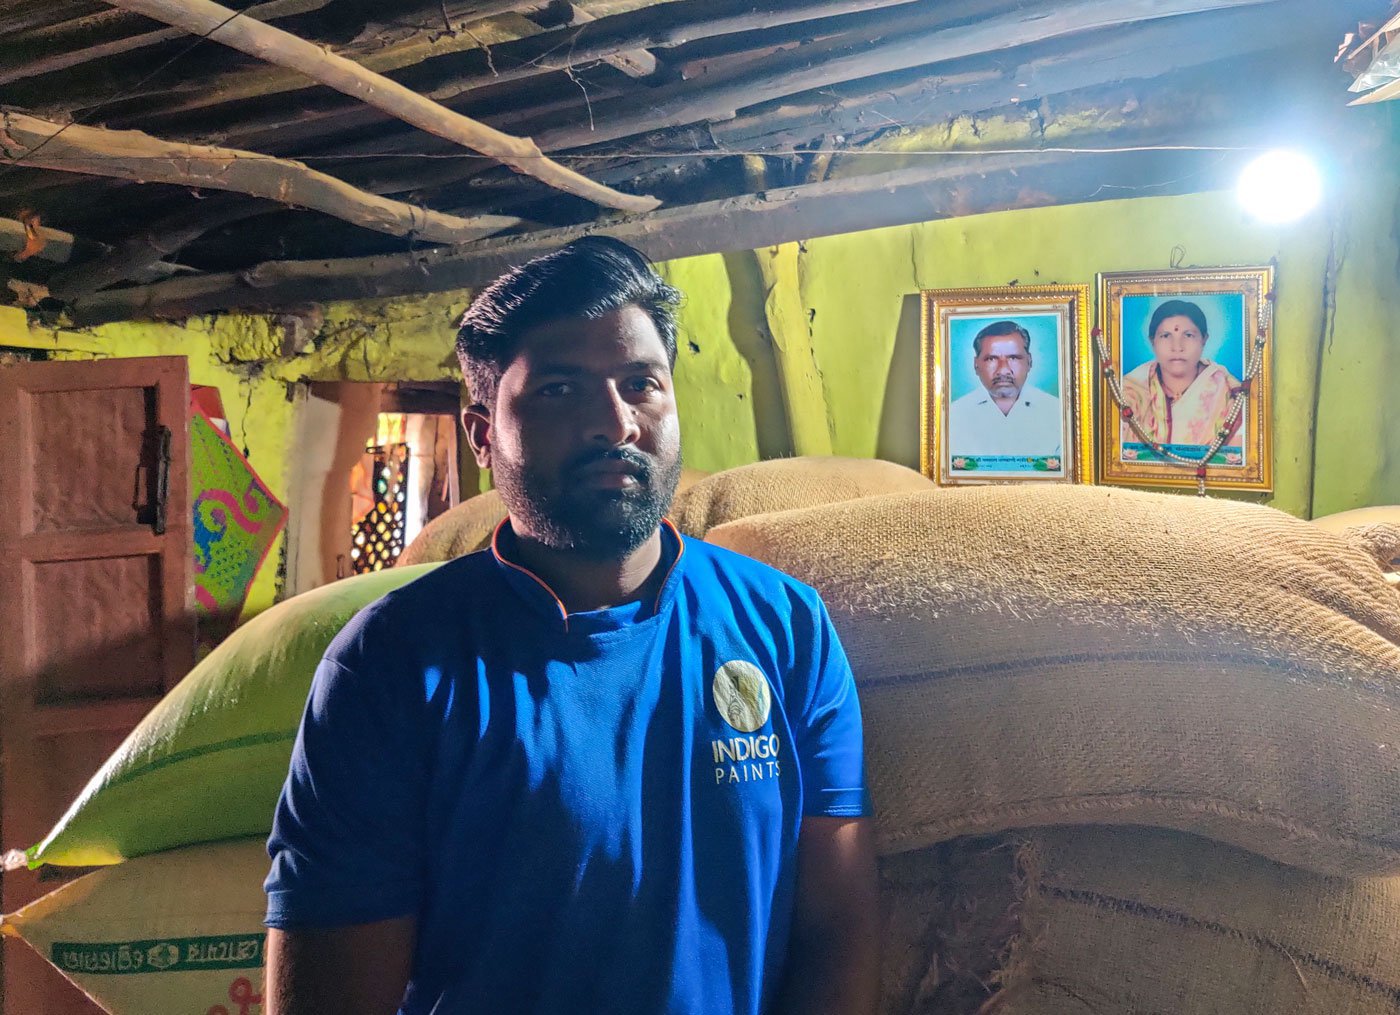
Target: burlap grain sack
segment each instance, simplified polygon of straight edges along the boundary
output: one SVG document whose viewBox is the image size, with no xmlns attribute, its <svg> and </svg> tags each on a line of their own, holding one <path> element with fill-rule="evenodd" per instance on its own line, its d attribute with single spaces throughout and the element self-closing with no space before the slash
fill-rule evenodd
<svg viewBox="0 0 1400 1015">
<path fill-rule="evenodd" d="M 1363 507 L 1313 519 L 1313 523 L 1329 531 L 1341 533 L 1350 528 L 1379 524 L 1400 525 L 1400 505 Z"/>
<path fill-rule="evenodd" d="M 497 491 L 490 490 L 466 500 L 429 522 L 399 556 L 395 566 L 412 566 L 425 563 L 451 560 L 489 546 L 495 528 L 508 512 Z M 678 493 L 705 479 L 709 474 L 699 470 L 683 469 L 678 486 Z"/>
<path fill-rule="evenodd" d="M 1322 877 L 1194 836 L 1154 828 L 1061 827 L 951 843 L 882 860 L 885 931 L 881 1015 L 1068 1015 L 1132 1013 L 1250 1015 L 1379 1015 L 1400 1010 L 1400 878 L 1353 880 Z"/>
<path fill-rule="evenodd" d="M 451 560 L 476 551 L 488 545 L 495 529 L 508 512 L 497 491 L 490 490 L 461 502 L 428 523 L 402 552 L 395 565 L 400 567 Z"/>
<path fill-rule="evenodd" d="M 261 1011 L 265 933 L 262 923 L 266 902 L 261 886 L 269 866 L 264 837 L 169 851 L 110 866 L 66 884 L 23 909 L 0 920 L 0 932 L 22 938 L 100 1006 L 114 1015 L 202 1015 L 206 1013 L 255 1013 Z"/>
<path fill-rule="evenodd" d="M 1375 556 L 1392 575 L 1400 571 L 1400 506 L 1373 506 L 1360 508 L 1314 519 L 1313 523 L 1331 532 L 1338 533 L 1361 545 L 1363 549 Z M 1398 580 L 1392 576 L 1392 584 Z"/>
<path fill-rule="evenodd" d="M 801 457 L 764 461 L 719 472 L 677 495 L 669 515 L 682 533 L 702 539 L 713 527 L 754 515 L 839 502 L 875 495 L 934 489 L 934 484 L 920 473 L 900 465 L 882 460 L 833 457 Z"/>
<path fill-rule="evenodd" d="M 1019 486 L 896 495 L 747 519 L 712 531 L 709 539 L 773 564 L 818 588 L 829 605 L 857 674 L 866 722 L 869 772 L 885 851 L 912 849 L 961 835 L 1068 822 L 1146 824 L 1196 832 L 1324 873 L 1367 875 L 1400 871 L 1400 598 L 1373 559 L 1347 540 L 1271 509 L 1224 501 L 1073 486 Z"/>
</svg>

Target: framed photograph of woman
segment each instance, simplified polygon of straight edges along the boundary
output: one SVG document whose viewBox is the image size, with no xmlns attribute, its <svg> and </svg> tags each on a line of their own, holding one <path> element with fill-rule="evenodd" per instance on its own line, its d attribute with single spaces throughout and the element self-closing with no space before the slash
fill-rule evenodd
<svg viewBox="0 0 1400 1015">
<path fill-rule="evenodd" d="M 1272 489 L 1271 371 L 1273 270 L 1272 266 L 1101 274 L 1099 278 L 1099 318 L 1109 371 L 1100 370 L 1100 482 L 1131 486 L 1197 487 L 1202 477 L 1207 488 L 1267 491 Z"/>
<path fill-rule="evenodd" d="M 1001 482 L 1079 482 L 1092 480 L 1092 358 L 1088 331 L 1090 292 L 1088 285 L 1053 285 L 923 291 L 923 324 L 921 456 L 923 472 L 943 486 Z"/>
</svg>

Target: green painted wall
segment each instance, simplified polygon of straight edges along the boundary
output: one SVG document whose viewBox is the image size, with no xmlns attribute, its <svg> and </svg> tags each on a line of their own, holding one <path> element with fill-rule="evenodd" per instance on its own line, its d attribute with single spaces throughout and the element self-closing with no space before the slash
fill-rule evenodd
<svg viewBox="0 0 1400 1015">
<path fill-rule="evenodd" d="M 1387 398 L 1400 368 L 1400 343 L 1393 337 L 1400 312 L 1400 171 L 1379 158 L 1340 188 L 1332 206 L 1293 226 L 1272 228 L 1251 223 L 1228 192 L 1008 212 L 817 239 L 785 249 L 688 258 L 661 266 L 668 279 L 685 291 L 676 377 L 688 466 L 713 471 L 829 441 L 833 454 L 889 459 L 918 467 L 920 288 L 1093 281 L 1097 271 L 1277 262 L 1278 278 L 1275 350 L 1275 495 L 1264 500 L 1296 515 L 1324 514 L 1372 503 L 1400 503 L 1400 408 Z M 287 319 L 232 314 L 175 324 L 120 324 L 82 332 L 29 329 L 15 311 L 0 316 L 0 344 L 44 349 L 57 358 L 178 354 L 189 356 L 192 381 L 220 386 L 236 440 L 275 491 L 283 491 L 296 459 L 290 385 L 303 380 L 434 380 L 456 377 L 451 336 L 470 294 L 452 293 L 405 299 L 331 305 L 322 316 L 289 330 Z M 260 574 L 248 610 L 263 609 L 276 595 L 274 568 Z M 781 371 L 800 368 L 817 374 L 795 379 Z"/>
<path fill-rule="evenodd" d="M 1376 163 L 1344 189 L 1334 204 L 1293 225 L 1272 228 L 1251 221 L 1227 191 L 990 214 L 809 240 L 797 246 L 797 277 L 786 280 L 803 308 L 816 365 L 834 454 L 879 457 L 919 467 L 920 290 L 930 288 L 1093 282 L 1098 271 L 1277 263 L 1274 361 L 1275 494 L 1255 498 L 1301 516 L 1320 515 L 1374 503 L 1400 503 L 1400 408 L 1387 397 L 1400 371 L 1400 342 L 1392 337 L 1400 318 L 1400 170 Z M 668 264 L 668 277 L 689 288 L 677 382 L 687 414 L 687 456 L 694 466 L 710 469 L 748 461 L 750 425 L 760 448 L 791 446 L 791 433 L 776 383 L 751 419 L 735 417 L 732 388 L 696 371 L 684 351 L 686 338 L 720 357 L 779 326 L 792 327 L 791 314 L 766 318 L 753 259 L 734 255 L 709 255 Z M 1314 417 L 1317 422 L 1317 471 L 1313 471 Z M 740 432 L 743 440 L 719 441 Z"/>
</svg>

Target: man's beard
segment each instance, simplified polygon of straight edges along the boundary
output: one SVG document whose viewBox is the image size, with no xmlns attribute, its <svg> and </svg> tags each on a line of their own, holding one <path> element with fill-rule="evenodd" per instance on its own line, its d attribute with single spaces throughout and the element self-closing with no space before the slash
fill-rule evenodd
<svg viewBox="0 0 1400 1015">
<path fill-rule="evenodd" d="M 1021 389 L 1012 378 L 1002 376 L 993 379 L 990 391 L 993 396 L 999 398 L 1018 398 Z"/>
<path fill-rule="evenodd" d="M 674 496 L 681 474 L 681 458 L 678 446 L 651 457 L 628 447 L 579 454 L 554 476 L 542 475 L 521 461 L 494 460 L 491 478 L 507 508 L 531 535 L 553 549 L 570 550 L 597 559 L 622 558 L 639 548 L 655 533 Z M 636 469 L 635 485 L 622 489 L 586 489 L 574 482 L 587 465 L 602 460 L 625 461 Z"/>
</svg>

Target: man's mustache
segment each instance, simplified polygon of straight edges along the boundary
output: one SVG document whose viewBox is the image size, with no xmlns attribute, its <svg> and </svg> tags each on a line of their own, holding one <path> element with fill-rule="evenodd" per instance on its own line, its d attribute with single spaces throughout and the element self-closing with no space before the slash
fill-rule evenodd
<svg viewBox="0 0 1400 1015">
<path fill-rule="evenodd" d="M 615 448 L 580 453 L 568 462 L 564 472 L 569 473 L 582 470 L 595 463 L 605 461 L 620 461 L 630 465 L 637 471 L 639 480 L 649 481 L 653 470 L 650 457 L 632 448 Z"/>
</svg>

